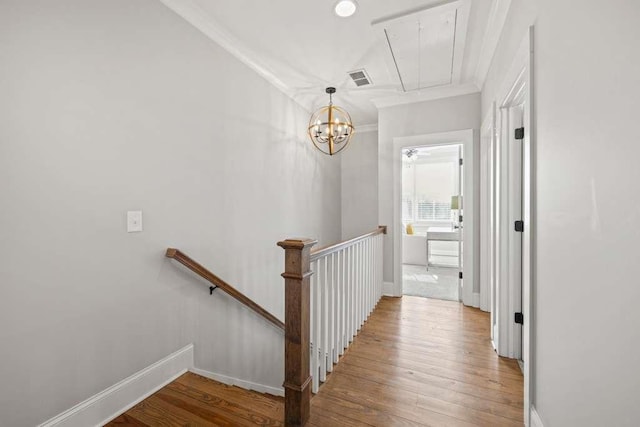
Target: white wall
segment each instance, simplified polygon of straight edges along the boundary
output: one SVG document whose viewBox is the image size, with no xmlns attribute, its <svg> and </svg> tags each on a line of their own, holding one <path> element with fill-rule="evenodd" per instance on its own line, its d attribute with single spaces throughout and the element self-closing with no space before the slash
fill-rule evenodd
<svg viewBox="0 0 640 427">
<path fill-rule="evenodd" d="M 480 129 L 480 93 L 474 94 L 383 108 L 379 110 L 379 163 L 378 184 L 379 222 L 389 226 L 388 231 L 385 237 L 384 280 L 388 282 L 393 282 L 393 260 L 395 255 L 393 251 L 393 191 L 393 139 L 397 137 L 410 136 L 468 129 Z"/>
<path fill-rule="evenodd" d="M 7 0 L 0 2 L 0 314 L 0 426 L 34 426 L 191 342 L 196 342 L 196 367 L 279 388 L 283 378 L 283 334 L 220 292 L 211 297 L 205 284 L 163 256 L 167 246 L 179 247 L 283 319 L 283 251 L 275 245 L 278 239 L 295 236 L 317 237 L 327 244 L 340 238 L 340 161 L 318 153 L 304 137 L 308 114 L 157 1 L 81 0 L 37 1 Z M 138 234 L 125 233 L 125 211 L 143 209 L 145 231 Z"/>
<path fill-rule="evenodd" d="M 514 0 L 507 29 L 499 45 L 483 95 L 483 112 L 487 108 L 508 66 L 509 58 L 524 35 L 528 24 L 535 22 L 534 108 L 536 125 L 536 204 L 537 228 L 533 232 L 537 242 L 534 293 L 534 404 L 545 426 L 635 426 L 640 416 L 638 401 L 640 372 L 637 368 L 640 341 L 637 329 L 640 319 L 636 305 L 640 297 L 638 282 L 640 198 L 636 184 L 640 181 L 640 170 L 636 165 L 640 152 L 638 138 L 630 128 L 636 122 L 640 104 L 640 62 L 637 53 L 640 49 L 640 3 L 620 0 L 606 2 L 598 1 L 539 0 L 535 11 L 527 0 Z M 515 42 L 504 37 L 518 37 Z"/>
<path fill-rule="evenodd" d="M 346 239 L 360 235 L 375 229 L 378 225 L 378 193 L 377 189 L 378 177 L 378 131 L 358 132 L 356 124 L 356 132 L 348 148 L 340 154 L 342 166 L 342 185 L 342 238 Z"/>
</svg>

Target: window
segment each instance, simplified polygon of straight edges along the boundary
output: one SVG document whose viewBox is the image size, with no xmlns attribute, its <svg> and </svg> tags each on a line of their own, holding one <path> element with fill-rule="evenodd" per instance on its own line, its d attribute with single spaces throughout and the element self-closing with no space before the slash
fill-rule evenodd
<svg viewBox="0 0 640 427">
<path fill-rule="evenodd" d="M 424 199 L 417 201 L 417 215 L 415 219 L 417 221 L 449 221 L 451 217 L 450 201 L 446 202 Z"/>
<path fill-rule="evenodd" d="M 427 155 L 418 156 L 417 160 L 404 163 L 402 171 L 402 221 L 406 223 L 433 222 L 447 222 L 452 220 L 451 205 L 451 197 L 458 194 L 459 169 L 458 156 L 458 146 L 448 146 L 421 151 L 421 153 L 432 151 Z"/>
</svg>

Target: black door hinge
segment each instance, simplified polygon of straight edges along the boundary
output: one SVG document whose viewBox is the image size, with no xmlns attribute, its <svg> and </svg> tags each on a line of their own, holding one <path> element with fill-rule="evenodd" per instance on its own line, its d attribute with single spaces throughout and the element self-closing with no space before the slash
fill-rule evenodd
<svg viewBox="0 0 640 427">
<path fill-rule="evenodd" d="M 463 279 L 463 272 L 459 272 L 459 279 Z"/>
<path fill-rule="evenodd" d="M 459 217 L 459 223 L 462 223 L 463 221 L 463 217 L 461 214 Z"/>
<path fill-rule="evenodd" d="M 518 312 L 516 313 L 515 314 L 514 319 L 515 323 L 519 324 L 523 324 L 524 321 L 523 314 L 524 313 Z"/>
<path fill-rule="evenodd" d="M 462 166 L 463 164 L 463 160 L 461 157 L 459 160 L 459 165 Z"/>
<path fill-rule="evenodd" d="M 521 220 L 517 220 L 519 221 L 515 221 L 515 231 L 518 232 L 523 232 L 524 230 L 524 222 Z"/>
<path fill-rule="evenodd" d="M 515 129 L 515 138 L 516 140 L 520 140 L 524 139 L 524 127 L 520 127 Z"/>
</svg>

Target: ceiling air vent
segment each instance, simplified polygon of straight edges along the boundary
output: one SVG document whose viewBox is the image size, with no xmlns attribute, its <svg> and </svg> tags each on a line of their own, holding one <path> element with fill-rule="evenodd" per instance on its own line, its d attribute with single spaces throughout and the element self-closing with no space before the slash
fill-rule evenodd
<svg viewBox="0 0 640 427">
<path fill-rule="evenodd" d="M 371 84 L 371 80 L 364 69 L 359 70 L 353 71 L 348 73 L 354 82 L 358 87 L 362 86 L 369 85 Z"/>
</svg>

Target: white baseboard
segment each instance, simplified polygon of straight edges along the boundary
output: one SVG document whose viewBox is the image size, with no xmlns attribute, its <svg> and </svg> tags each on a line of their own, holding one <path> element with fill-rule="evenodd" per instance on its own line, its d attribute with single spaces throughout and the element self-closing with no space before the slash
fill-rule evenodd
<svg viewBox="0 0 640 427">
<path fill-rule="evenodd" d="M 243 380 L 212 372 L 196 368 L 191 369 L 191 371 L 196 374 L 206 377 L 225 384 L 237 386 L 246 389 L 278 396 L 284 396 L 284 387 L 274 387 Z"/>
<path fill-rule="evenodd" d="M 476 293 L 474 292 L 472 296 L 472 306 L 478 308 L 480 307 L 480 293 Z"/>
<path fill-rule="evenodd" d="M 193 369 L 193 358 L 194 348 L 192 343 L 110 387 L 43 423 L 38 427 L 76 427 L 101 426 L 115 418 L 189 370 Z"/>
<path fill-rule="evenodd" d="M 541 419 L 534 406 L 532 404 L 530 407 L 530 427 L 544 427 L 544 426 Z"/>
<path fill-rule="evenodd" d="M 397 297 L 396 293 L 395 284 L 392 282 L 384 282 L 383 285 L 383 295 L 386 296 Z"/>
</svg>

